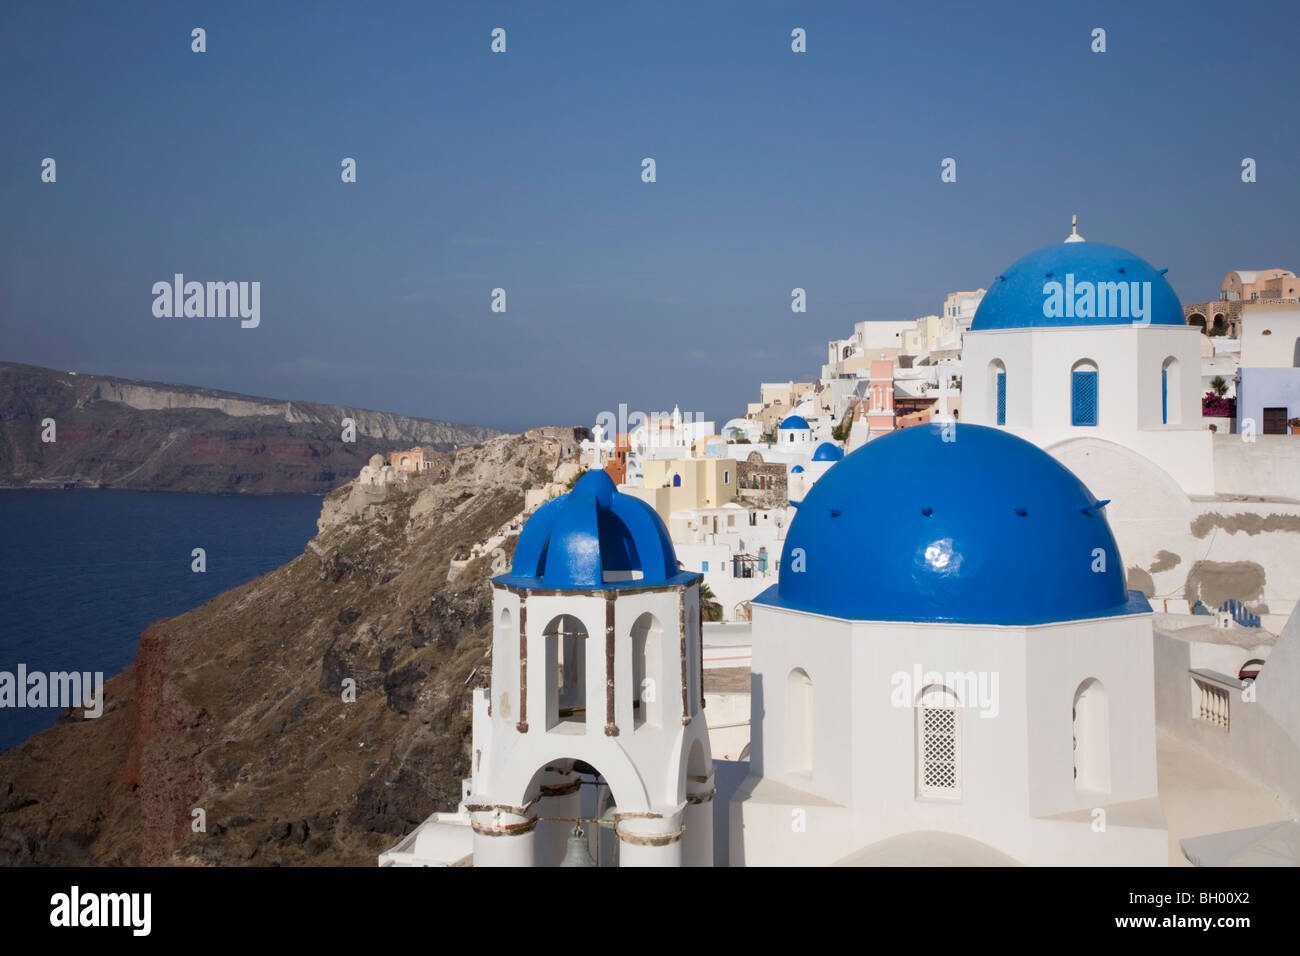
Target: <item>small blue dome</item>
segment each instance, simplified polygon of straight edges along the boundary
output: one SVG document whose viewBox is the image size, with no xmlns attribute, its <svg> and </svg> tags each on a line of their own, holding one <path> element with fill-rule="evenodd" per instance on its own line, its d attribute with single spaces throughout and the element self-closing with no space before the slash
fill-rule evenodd
<svg viewBox="0 0 1300 956">
<path fill-rule="evenodd" d="M 838 461 L 844 458 L 844 452 L 842 448 L 830 442 L 823 442 L 817 447 L 812 456 L 812 461 Z"/>
<path fill-rule="evenodd" d="M 971 325 L 971 331 L 1014 328 L 1104 325 L 1127 325 L 1145 321 L 1155 325 L 1186 325 L 1180 300 L 1163 274 L 1137 255 L 1116 246 L 1080 241 L 1050 245 L 1018 260 L 994 280 L 981 302 Z M 1136 300 L 1131 296 L 1135 287 L 1140 294 Z M 1098 284 L 1107 283 L 1099 293 Z M 1145 315 L 1138 315 L 1139 304 Z"/>
<path fill-rule="evenodd" d="M 754 602 L 853 620 L 939 622 L 1020 625 L 1092 618 L 1151 610 L 1139 592 L 1128 593 L 1117 544 L 1097 499 L 1075 475 L 1037 446 L 996 428 L 958 424 L 945 442 L 943 424 L 903 428 L 868 443 L 826 472 L 800 504 L 789 528 L 781 559 L 779 583 L 763 592 Z"/>
<path fill-rule="evenodd" d="M 791 473 L 801 473 L 805 470 L 802 465 L 796 465 L 791 469 Z"/>
<path fill-rule="evenodd" d="M 797 415 L 791 415 L 784 419 L 780 425 L 778 430 L 785 430 L 789 429 L 796 430 L 807 430 L 811 428 L 808 422 L 801 416 Z"/>
<path fill-rule="evenodd" d="M 607 472 L 593 469 L 582 476 L 570 492 L 541 506 L 529 519 L 519 535 L 510 573 L 492 579 L 515 587 L 569 590 L 601 589 L 685 583 L 697 575 L 679 571 L 676 556 L 667 529 L 654 509 L 637 497 L 619 492 Z M 638 578 L 628 572 L 641 572 Z"/>
</svg>

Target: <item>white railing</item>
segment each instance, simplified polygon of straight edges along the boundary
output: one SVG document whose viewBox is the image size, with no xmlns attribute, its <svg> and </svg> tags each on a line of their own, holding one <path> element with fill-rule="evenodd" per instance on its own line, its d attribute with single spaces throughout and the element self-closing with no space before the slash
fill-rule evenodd
<svg viewBox="0 0 1300 956">
<path fill-rule="evenodd" d="M 1206 722 L 1228 731 L 1230 726 L 1230 708 L 1231 686 L 1240 683 L 1209 672 L 1199 672 L 1193 671 L 1191 675 L 1192 679 L 1192 702 L 1194 719 Z"/>
</svg>

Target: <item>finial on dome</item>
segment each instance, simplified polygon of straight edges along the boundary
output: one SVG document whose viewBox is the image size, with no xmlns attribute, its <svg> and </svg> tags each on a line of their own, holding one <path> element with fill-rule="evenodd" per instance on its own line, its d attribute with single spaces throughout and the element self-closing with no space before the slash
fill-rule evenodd
<svg viewBox="0 0 1300 956">
<path fill-rule="evenodd" d="M 1077 215 L 1072 215 L 1072 231 L 1065 241 L 1066 243 L 1075 242 L 1082 242 L 1087 241 L 1077 232 Z"/>
</svg>

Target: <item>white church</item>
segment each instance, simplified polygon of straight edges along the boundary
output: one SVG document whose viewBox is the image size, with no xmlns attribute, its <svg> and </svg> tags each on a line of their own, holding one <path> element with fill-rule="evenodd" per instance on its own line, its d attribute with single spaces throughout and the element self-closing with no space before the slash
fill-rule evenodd
<svg viewBox="0 0 1300 956">
<path fill-rule="evenodd" d="M 933 862 L 1159 864 L 1167 844 L 1156 796 L 1151 614 L 1142 595 L 1128 592 L 1103 504 L 1046 453 L 1007 433 L 965 424 L 912 427 L 877 440 L 833 466 L 801 502 L 786 540 L 780 580 L 754 602 L 750 755 L 746 778 L 715 813 L 715 778 L 704 711 L 699 574 L 680 571 L 666 530 L 654 511 L 595 471 L 534 514 L 521 533 L 511 572 L 495 579 L 492 683 L 475 695 L 471 775 L 458 813 L 437 814 L 381 861 L 394 866 L 470 860 L 476 865 L 713 865 L 718 844 L 731 865 L 890 863 L 899 855 Z M 961 495 L 944 476 L 960 477 Z"/>
<path fill-rule="evenodd" d="M 666 528 L 654 510 L 595 470 L 534 513 L 521 532 L 510 573 L 495 578 L 491 687 L 474 692 L 471 774 L 458 809 L 434 815 L 379 859 L 383 866 L 1156 865 L 1203 858 L 1227 819 L 1275 824 L 1300 797 L 1300 711 L 1293 702 L 1300 665 L 1300 613 L 1293 613 L 1300 563 L 1295 561 L 1298 469 L 1283 468 L 1289 445 L 1212 435 L 1199 420 L 1198 341 L 1164 275 L 1124 249 L 1084 242 L 1079 236 L 1025 257 L 992 282 L 964 342 L 963 423 L 940 422 L 884 433 L 846 456 L 832 446 L 819 460 L 786 528 L 777 581 L 752 600 L 748 693 L 739 695 L 749 720 L 706 692 L 700 573 L 682 570 Z M 1258 595 L 1275 603 L 1258 615 L 1196 617 L 1159 596 L 1218 560 L 1241 578 L 1242 555 L 1268 572 Z M 1157 758 L 1171 766 L 1174 799 L 1161 805 Z M 787 442 L 812 452 L 812 433 L 794 420 Z"/>
</svg>

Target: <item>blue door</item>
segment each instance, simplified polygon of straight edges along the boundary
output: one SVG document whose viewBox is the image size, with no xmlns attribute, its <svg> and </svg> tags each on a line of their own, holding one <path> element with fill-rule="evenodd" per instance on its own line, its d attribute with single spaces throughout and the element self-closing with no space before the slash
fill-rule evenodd
<svg viewBox="0 0 1300 956">
<path fill-rule="evenodd" d="M 1097 422 L 1097 383 L 1098 373 L 1094 371 L 1074 371 L 1072 375 L 1072 426 L 1095 426 Z"/>
</svg>

